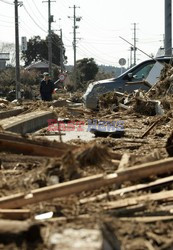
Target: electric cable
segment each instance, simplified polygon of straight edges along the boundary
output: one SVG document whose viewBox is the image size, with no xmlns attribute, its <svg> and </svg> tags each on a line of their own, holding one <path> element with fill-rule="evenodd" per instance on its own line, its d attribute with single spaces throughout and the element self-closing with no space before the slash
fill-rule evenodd
<svg viewBox="0 0 173 250">
<path fill-rule="evenodd" d="M 43 32 L 47 33 L 47 31 L 42 28 L 33 18 L 27 10 L 25 6 L 23 4 L 24 9 L 29 16 L 38 28 L 42 30 Z"/>
<path fill-rule="evenodd" d="M 7 3 L 5 4 L 13 5 L 13 3 L 11 3 L 5 0 L 0 0 L 0 2 Z"/>
</svg>

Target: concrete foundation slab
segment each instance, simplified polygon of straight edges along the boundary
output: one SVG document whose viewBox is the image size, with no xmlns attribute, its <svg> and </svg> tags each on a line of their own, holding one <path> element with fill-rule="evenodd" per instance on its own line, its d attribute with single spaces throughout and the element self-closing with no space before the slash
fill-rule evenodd
<svg viewBox="0 0 173 250">
<path fill-rule="evenodd" d="M 17 133 L 19 133 L 23 134 L 33 132 L 44 127 L 48 125 L 48 119 L 53 119 L 54 117 L 54 113 L 49 111 L 36 111 L 34 112 L 28 113 L 26 114 L 8 118 L 9 119 L 4 119 L 0 121 L 0 124 L 3 128 L 5 130 Z"/>
</svg>

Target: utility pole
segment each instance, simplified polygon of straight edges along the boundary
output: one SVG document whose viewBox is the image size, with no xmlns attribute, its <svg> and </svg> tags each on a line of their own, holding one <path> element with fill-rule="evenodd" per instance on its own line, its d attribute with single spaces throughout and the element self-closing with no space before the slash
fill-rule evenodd
<svg viewBox="0 0 173 250">
<path fill-rule="evenodd" d="M 165 56 L 172 56 L 172 0 L 165 0 L 165 38 L 164 42 L 165 52 Z"/>
<path fill-rule="evenodd" d="M 20 87 L 20 67 L 19 50 L 19 31 L 18 14 L 18 6 L 21 4 L 17 1 L 19 0 L 15 0 L 14 2 L 15 10 L 15 55 L 16 59 L 15 74 L 16 91 L 16 98 L 17 100 L 21 98 Z"/>
<path fill-rule="evenodd" d="M 76 27 L 77 29 L 76 24 L 76 7 L 74 4 L 73 9 L 74 7 L 74 12 L 73 19 L 74 23 L 73 26 L 74 24 L 73 29 L 73 42 L 74 56 L 74 68 L 76 68 Z"/>
<path fill-rule="evenodd" d="M 51 77 L 52 75 L 52 37 L 51 24 L 53 21 L 53 15 L 51 15 L 51 2 L 56 2 L 54 1 L 49 0 L 47 1 L 42 1 L 44 2 L 48 2 L 48 57 L 49 69 L 49 73 Z"/>
<path fill-rule="evenodd" d="M 132 63 L 132 56 L 133 46 L 131 46 L 130 49 L 130 68 L 131 68 L 133 64 Z"/>
<path fill-rule="evenodd" d="M 51 2 L 56 2 L 54 1 L 49 0 L 47 1 L 43 1 L 43 3 L 48 2 L 48 53 L 49 69 L 49 73 L 52 77 L 52 35 L 51 24 L 53 21 L 53 16 L 51 14 Z"/>
<path fill-rule="evenodd" d="M 134 23 L 134 39 L 133 37 L 134 43 L 133 49 L 134 55 L 134 65 L 136 65 L 136 49 L 137 51 L 136 44 L 136 40 L 137 42 L 136 35 L 136 23 Z"/>
<path fill-rule="evenodd" d="M 51 0 L 48 0 L 48 53 L 49 69 L 49 73 L 51 77 L 52 75 L 52 44 L 51 29 L 51 24 L 52 20 L 51 15 Z"/>
<path fill-rule="evenodd" d="M 74 57 L 74 69 L 76 66 L 76 39 L 77 41 L 76 36 L 76 29 L 80 27 L 76 25 L 76 22 L 81 20 L 81 17 L 76 17 L 76 8 L 81 8 L 74 5 L 73 7 L 69 7 L 69 8 L 73 8 L 73 17 L 69 17 L 69 18 L 73 18 L 73 43 Z"/>
<path fill-rule="evenodd" d="M 61 68 L 61 72 L 63 72 L 64 68 L 63 60 L 64 62 L 63 57 L 63 46 L 62 33 L 62 29 L 60 29 L 60 37 L 61 41 L 60 48 L 60 62 Z"/>
<path fill-rule="evenodd" d="M 76 17 L 76 8 L 81 8 L 74 5 L 73 7 L 69 7 L 69 8 L 73 8 L 73 18 L 72 16 L 73 20 L 73 42 L 74 58 L 74 77 L 76 82 L 76 46 L 77 48 L 76 43 L 77 38 L 76 37 L 76 29 L 80 27 L 76 25 L 76 22 L 81 20 L 81 17 Z M 69 18 L 71 18 L 70 16 Z"/>
</svg>

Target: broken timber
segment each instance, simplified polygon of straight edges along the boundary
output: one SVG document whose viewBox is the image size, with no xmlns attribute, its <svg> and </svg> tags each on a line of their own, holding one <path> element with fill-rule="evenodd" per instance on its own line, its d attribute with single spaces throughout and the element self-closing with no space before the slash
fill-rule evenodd
<svg viewBox="0 0 173 250">
<path fill-rule="evenodd" d="M 154 122 L 153 122 L 149 128 L 142 134 L 141 138 L 144 138 L 147 134 L 148 136 L 148 133 L 153 129 L 151 128 L 155 128 L 154 127 L 162 118 L 163 117 L 159 117 L 159 119 L 158 119 Z"/>
<path fill-rule="evenodd" d="M 171 190 L 167 191 L 164 191 L 157 193 L 148 194 L 136 197 L 128 198 L 120 200 L 109 202 L 106 203 L 104 207 L 106 209 L 104 210 L 114 209 L 131 206 L 137 205 L 140 201 L 140 205 L 143 201 L 145 203 L 151 201 L 157 201 L 161 200 L 164 201 L 164 200 L 168 201 L 172 201 L 173 199 L 173 191 Z"/>
<path fill-rule="evenodd" d="M 116 196 L 125 194 L 131 192 L 145 189 L 155 187 L 161 185 L 167 184 L 171 182 L 173 182 L 173 176 L 169 176 L 164 178 L 158 179 L 149 183 L 143 184 L 139 184 L 123 188 L 114 191 L 108 192 L 110 193 L 105 193 L 92 197 L 84 198 L 79 201 L 81 202 L 79 203 L 84 204 L 88 202 L 92 202 L 101 200 L 107 197 L 116 197 Z"/>
<path fill-rule="evenodd" d="M 21 219 L 28 219 L 30 217 L 31 213 L 29 209 L 0 209 L 0 218 L 7 219 L 16 219 L 14 220 Z"/>
<path fill-rule="evenodd" d="M 47 141 L 36 141 L 25 138 L 8 133 L 6 134 L 0 133 L 0 151 L 6 151 L 20 154 L 31 155 L 43 156 L 54 157 L 61 157 L 66 151 L 74 149 L 78 147 L 59 142 L 51 143 Z"/>
<path fill-rule="evenodd" d="M 59 197 L 68 196 L 66 195 L 76 194 L 84 191 L 88 191 L 96 189 L 106 185 L 119 184 L 123 183 L 124 181 L 137 180 L 154 175 L 173 172 L 173 158 L 168 158 L 168 159 L 156 161 L 155 162 L 142 164 L 123 171 L 117 171 L 116 173 L 107 175 L 101 175 L 103 174 L 83 178 L 54 185 L 48 187 L 44 187 L 39 189 L 36 189 L 28 193 L 29 194 L 22 193 L 0 198 L 0 208 L 19 208 L 25 205 L 31 204 Z M 173 190 L 172 193 L 173 198 Z"/>
<path fill-rule="evenodd" d="M 132 218 L 126 217 L 127 218 L 123 217 L 119 219 L 122 221 L 126 221 L 135 222 L 150 223 L 156 222 L 159 221 L 168 221 L 173 220 L 173 216 L 150 216 L 146 217 L 130 217 Z"/>
</svg>

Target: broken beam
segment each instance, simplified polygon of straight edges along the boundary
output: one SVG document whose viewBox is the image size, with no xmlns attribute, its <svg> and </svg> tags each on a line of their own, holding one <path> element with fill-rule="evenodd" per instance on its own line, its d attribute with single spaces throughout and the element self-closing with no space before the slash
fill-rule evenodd
<svg viewBox="0 0 173 250">
<path fill-rule="evenodd" d="M 36 189 L 27 194 L 21 193 L 5 197 L 0 198 L 0 208 L 19 208 L 23 206 L 59 197 L 67 196 L 72 194 L 76 194 L 84 191 L 88 191 L 92 190 L 108 185 L 116 184 L 120 184 L 125 181 L 140 180 L 140 179 L 154 175 L 166 173 L 173 172 L 173 158 L 168 158 L 168 159 L 156 161 L 155 162 L 142 164 L 123 171 L 118 171 L 113 174 L 105 175 L 101 174 L 83 178 L 54 185 L 48 187 L 44 187 L 39 189 Z"/>
<path fill-rule="evenodd" d="M 0 209 L 0 218 L 7 219 L 14 219 L 12 220 L 16 219 L 14 220 L 23 219 L 28 219 L 30 217 L 31 213 L 29 209 Z"/>
<path fill-rule="evenodd" d="M 161 200 L 166 201 L 164 200 L 169 201 L 167 200 L 172 201 L 173 199 L 173 191 L 171 190 L 167 191 L 164 191 L 156 193 L 148 194 L 136 197 L 128 198 L 115 201 L 107 202 L 104 207 L 105 210 L 121 208 L 136 205 L 138 205 L 139 201 L 141 205 L 142 202 L 156 201 L 160 201 Z"/>
<path fill-rule="evenodd" d="M 115 197 L 119 195 L 122 195 L 127 193 L 132 192 L 149 188 L 156 187 L 156 186 L 168 184 L 168 183 L 173 182 L 173 176 L 169 176 L 167 177 L 158 179 L 154 181 L 148 183 L 140 184 L 135 185 L 123 188 L 114 191 L 108 192 L 110 193 L 105 193 L 95 196 L 81 199 L 80 202 L 82 204 L 86 204 L 84 203 L 90 202 L 99 201 L 107 197 Z"/>
</svg>

